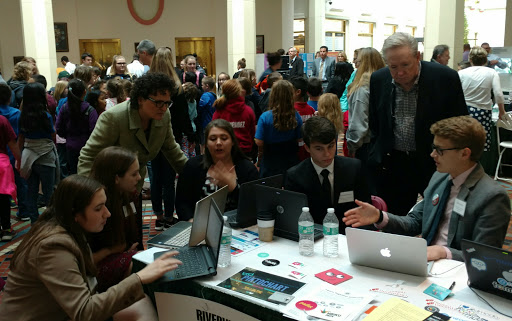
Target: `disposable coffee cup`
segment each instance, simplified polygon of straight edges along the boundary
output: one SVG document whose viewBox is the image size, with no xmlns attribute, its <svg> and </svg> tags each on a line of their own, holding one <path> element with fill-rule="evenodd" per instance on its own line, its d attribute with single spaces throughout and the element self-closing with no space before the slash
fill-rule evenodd
<svg viewBox="0 0 512 321">
<path fill-rule="evenodd" d="M 259 212 L 257 216 L 257 220 L 259 239 L 262 241 L 267 242 L 271 242 L 273 238 L 274 230 L 275 219 L 271 212 Z"/>
</svg>

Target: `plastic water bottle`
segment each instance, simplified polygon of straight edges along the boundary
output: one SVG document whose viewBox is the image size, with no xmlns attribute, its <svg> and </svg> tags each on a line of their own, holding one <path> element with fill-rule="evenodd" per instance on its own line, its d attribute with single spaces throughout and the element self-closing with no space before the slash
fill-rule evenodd
<svg viewBox="0 0 512 321">
<path fill-rule="evenodd" d="M 323 232 L 324 236 L 323 245 L 323 252 L 324 256 L 329 257 L 338 257 L 338 243 L 339 225 L 339 221 L 334 213 L 334 208 L 328 208 L 327 213 L 323 221 Z"/>
<path fill-rule="evenodd" d="M 299 218 L 298 226 L 299 234 L 299 251 L 300 255 L 307 256 L 312 256 L 314 252 L 314 221 L 309 211 L 309 207 L 302 207 L 302 213 Z"/>
<path fill-rule="evenodd" d="M 223 216 L 224 222 L 223 230 L 222 235 L 220 249 L 218 264 L 219 267 L 228 267 L 231 263 L 231 246 L 232 234 L 232 230 L 227 222 L 227 216 Z"/>
</svg>

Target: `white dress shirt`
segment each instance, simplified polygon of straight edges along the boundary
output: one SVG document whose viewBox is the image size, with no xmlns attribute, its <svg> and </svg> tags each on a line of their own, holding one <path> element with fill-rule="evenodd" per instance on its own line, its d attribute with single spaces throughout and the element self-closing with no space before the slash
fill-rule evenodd
<svg viewBox="0 0 512 321">
<path fill-rule="evenodd" d="M 328 177 L 331 188 L 331 199 L 334 204 L 333 198 L 334 192 L 334 161 L 331 162 L 331 164 L 324 168 L 321 167 L 316 164 L 315 163 L 311 157 L 310 159 L 312 164 L 319 178 L 321 186 L 323 184 L 323 180 L 324 178 L 321 173 L 324 169 L 328 169 L 329 173 Z"/>
</svg>

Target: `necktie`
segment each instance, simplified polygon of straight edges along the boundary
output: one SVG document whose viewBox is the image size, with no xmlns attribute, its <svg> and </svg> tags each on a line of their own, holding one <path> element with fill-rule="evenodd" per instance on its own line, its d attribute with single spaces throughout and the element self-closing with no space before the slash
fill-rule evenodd
<svg viewBox="0 0 512 321">
<path fill-rule="evenodd" d="M 433 223 L 431 228 L 428 234 L 425 238 L 427 242 L 427 245 L 430 245 L 438 231 L 439 224 L 443 216 L 445 211 L 446 205 L 448 201 L 453 184 L 452 180 L 448 180 L 444 191 L 440 198 L 436 211 Z"/>
<path fill-rule="evenodd" d="M 331 186 L 330 182 L 328 178 L 329 172 L 330 174 L 329 170 L 325 169 L 323 171 L 322 169 L 321 175 L 323 176 L 322 189 L 325 199 L 328 200 L 328 204 L 331 205 Z"/>
<path fill-rule="evenodd" d="M 322 80 L 323 80 L 323 74 L 324 60 L 321 61 L 321 62 L 319 74 L 319 79 Z"/>
</svg>

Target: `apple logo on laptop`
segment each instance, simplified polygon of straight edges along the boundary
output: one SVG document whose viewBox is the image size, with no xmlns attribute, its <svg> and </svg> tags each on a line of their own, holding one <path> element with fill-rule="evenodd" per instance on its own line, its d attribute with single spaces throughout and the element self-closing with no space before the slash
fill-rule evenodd
<svg viewBox="0 0 512 321">
<path fill-rule="evenodd" d="M 382 256 L 387 257 L 391 257 L 391 253 L 389 249 L 387 248 L 383 249 L 381 249 L 380 252 Z"/>
<path fill-rule="evenodd" d="M 503 277 L 507 280 L 507 281 L 512 282 L 512 270 L 508 270 L 510 271 L 506 271 L 502 272 Z"/>
</svg>

